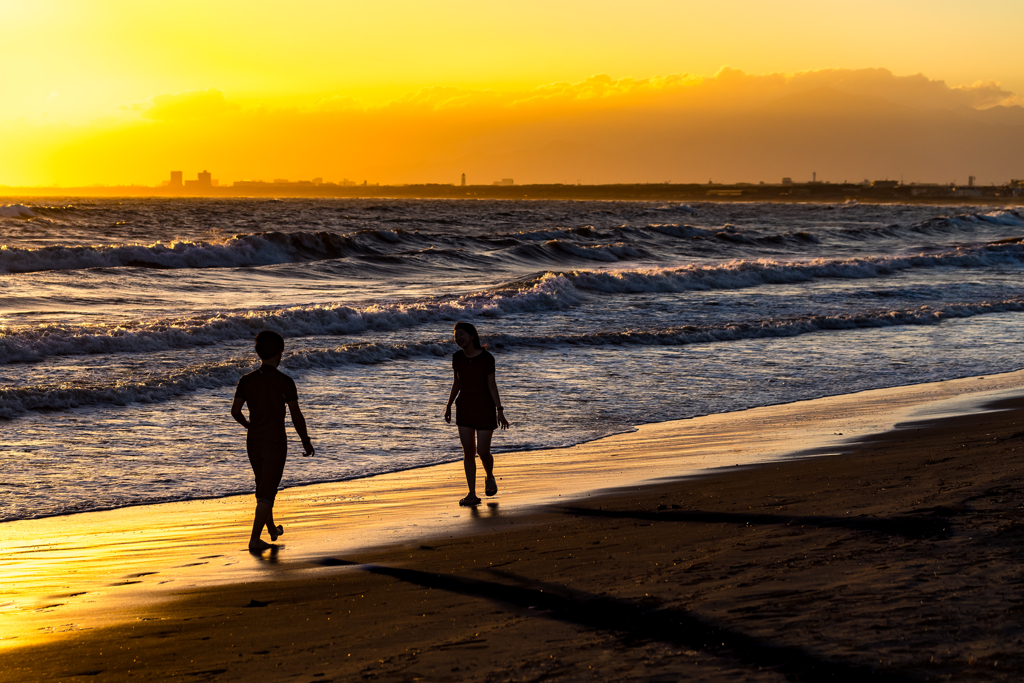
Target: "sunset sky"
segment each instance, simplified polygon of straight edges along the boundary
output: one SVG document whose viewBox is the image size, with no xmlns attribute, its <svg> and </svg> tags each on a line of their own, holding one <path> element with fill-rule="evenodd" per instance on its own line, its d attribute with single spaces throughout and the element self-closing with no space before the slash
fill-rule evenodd
<svg viewBox="0 0 1024 683">
<path fill-rule="evenodd" d="M 963 181 L 969 173 L 988 183 L 1024 176 L 1024 109 L 1024 47 L 1013 37 L 1024 24 L 1024 2 L 995 0 L 979 5 L 942 0 L 841 3 L 738 1 L 721 3 L 639 0 L 632 2 L 525 0 L 515 3 L 393 1 L 235 1 L 2 0 L 5 39 L 0 44 L 4 98 L 0 102 L 1 185 L 159 184 L 173 168 L 191 177 L 206 167 L 222 180 L 325 177 L 375 182 L 454 182 L 459 171 L 480 183 L 511 176 L 518 182 L 776 181 L 782 175 L 839 180 L 905 174 L 921 181 Z"/>
</svg>

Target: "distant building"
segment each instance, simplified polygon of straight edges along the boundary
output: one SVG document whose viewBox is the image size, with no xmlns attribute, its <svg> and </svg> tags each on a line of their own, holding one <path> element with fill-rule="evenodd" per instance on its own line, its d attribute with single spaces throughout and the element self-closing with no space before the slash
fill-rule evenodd
<svg viewBox="0 0 1024 683">
<path fill-rule="evenodd" d="M 461 178 L 461 186 L 466 186 L 466 174 L 464 173 L 462 173 Z"/>
<path fill-rule="evenodd" d="M 792 178 L 790 177 L 783 177 L 782 180 L 782 184 L 785 185 L 792 185 L 793 183 Z"/>
<path fill-rule="evenodd" d="M 502 186 L 510 186 L 514 185 L 514 180 L 511 178 L 505 178 L 498 181 L 494 181 L 493 185 Z"/>
<path fill-rule="evenodd" d="M 871 182 L 871 187 L 876 188 L 887 188 L 891 189 L 896 188 L 900 185 L 900 182 L 896 180 L 876 180 Z"/>
<path fill-rule="evenodd" d="M 211 173 L 205 170 L 199 173 L 196 181 L 183 181 L 186 188 L 197 190 L 205 189 L 209 189 L 215 186 Z"/>
<path fill-rule="evenodd" d="M 184 187 L 183 180 L 183 171 L 171 171 L 170 176 L 170 180 L 167 187 L 176 188 L 180 188 Z"/>
<path fill-rule="evenodd" d="M 976 177 L 972 175 L 971 175 L 969 176 L 968 177 L 968 187 L 974 187 L 975 183 Z"/>
<path fill-rule="evenodd" d="M 323 184 L 323 178 L 321 177 L 317 177 L 312 179 L 312 183 L 315 185 L 319 185 Z"/>
</svg>

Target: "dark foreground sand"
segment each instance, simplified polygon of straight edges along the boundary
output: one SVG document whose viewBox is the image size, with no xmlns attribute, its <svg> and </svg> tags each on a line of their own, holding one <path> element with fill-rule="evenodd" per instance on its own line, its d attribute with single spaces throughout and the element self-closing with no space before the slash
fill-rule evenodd
<svg viewBox="0 0 1024 683">
<path fill-rule="evenodd" d="M 911 425 L 866 443 L 853 453 L 765 466 L 627 491 L 553 509 L 504 531 L 321 561 L 339 570 L 313 579 L 207 588 L 174 602 L 150 607 L 130 624 L 66 634 L 61 640 L 0 652 L 0 681 L 216 680 L 313 681 L 381 680 L 565 681 L 1024 680 L 1024 398 L 1002 402 L 1002 412 Z"/>
</svg>

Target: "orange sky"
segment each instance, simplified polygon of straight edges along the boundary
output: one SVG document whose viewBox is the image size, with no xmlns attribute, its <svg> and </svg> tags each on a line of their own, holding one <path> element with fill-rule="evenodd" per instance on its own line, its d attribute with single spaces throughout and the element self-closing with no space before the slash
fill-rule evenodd
<svg viewBox="0 0 1024 683">
<path fill-rule="evenodd" d="M 1024 176 L 1019 164 L 1024 122 L 1016 93 L 1024 93 L 1024 50 L 1007 29 L 1024 25 L 1024 3 L 999 0 L 972 7 L 956 2 L 861 2 L 855 6 L 818 2 L 693 3 L 668 0 L 488 3 L 381 0 L 377 2 L 173 2 L 37 0 L 31 3 L 0 2 L 0 14 L 9 30 L 0 46 L 4 97 L 0 103 L 1 185 L 159 184 L 173 168 L 191 177 L 205 167 L 224 181 L 279 178 L 406 182 L 454 182 L 462 171 L 475 183 L 515 176 L 517 182 L 776 181 L 783 175 L 842 181 L 884 176 L 945 182 L 975 174 L 984 183 Z"/>
</svg>

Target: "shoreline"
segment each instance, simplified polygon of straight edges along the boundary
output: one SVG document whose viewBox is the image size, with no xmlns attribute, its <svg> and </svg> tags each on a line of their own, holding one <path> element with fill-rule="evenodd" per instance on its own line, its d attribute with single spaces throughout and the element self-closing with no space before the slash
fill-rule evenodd
<svg viewBox="0 0 1024 683">
<path fill-rule="evenodd" d="M 165 504 L 112 513 L 82 513 L 81 526 L 73 535 L 53 518 L 21 522 L 31 536 L 23 546 L 7 541 L 3 571 L 11 582 L 0 596 L 0 612 L 7 627 L 0 641 L 0 670 L 20 671 L 21 679 L 74 673 L 68 668 L 92 660 L 107 680 L 123 680 L 132 663 L 111 655 L 104 643 L 138 643 L 147 657 L 161 650 L 159 633 L 172 623 L 176 634 L 169 644 L 188 642 L 210 671 L 221 668 L 222 633 L 207 628 L 228 613 L 260 617 L 249 635 L 269 638 L 275 628 L 285 627 L 294 642 L 323 635 L 320 631 L 306 632 L 295 614 L 267 619 L 246 607 L 250 599 L 273 606 L 268 615 L 301 603 L 304 610 L 346 611 L 326 597 L 330 586 L 348 586 L 347 600 L 363 600 L 352 595 L 367 595 L 366 583 L 384 586 L 372 595 L 362 619 L 388 621 L 391 628 L 416 634 L 414 639 L 453 638 L 469 627 L 479 629 L 476 615 L 447 618 L 472 603 L 492 614 L 496 597 L 450 591 L 453 585 L 488 586 L 485 592 L 512 590 L 517 585 L 497 567 L 522 562 L 542 569 L 531 582 L 560 580 L 549 587 L 562 602 L 536 613 L 527 605 L 513 606 L 512 616 L 498 610 L 516 624 L 528 624 L 539 618 L 546 624 L 545 610 L 582 610 L 565 591 L 575 581 L 590 581 L 587 602 L 608 594 L 618 595 L 612 608 L 622 611 L 626 593 L 642 609 L 644 596 L 632 595 L 633 587 L 650 583 L 628 579 L 631 572 L 646 576 L 686 565 L 686 576 L 673 574 L 655 584 L 678 587 L 701 562 L 680 563 L 675 555 L 718 541 L 720 532 L 742 547 L 741 537 L 763 524 L 778 533 L 783 528 L 754 510 L 754 504 L 800 513 L 805 479 L 826 483 L 860 460 L 877 458 L 889 468 L 890 474 L 867 474 L 896 490 L 905 485 L 896 474 L 909 465 L 890 453 L 887 460 L 874 451 L 893 451 L 906 439 L 908 422 L 929 433 L 949 432 L 951 423 L 976 432 L 979 424 L 1003 424 L 1024 405 L 1024 372 L 969 378 L 899 390 L 875 390 L 854 395 L 789 404 L 788 410 L 760 409 L 705 418 L 645 427 L 636 432 L 562 450 L 571 453 L 604 451 L 608 458 L 600 472 L 582 473 L 571 467 L 567 478 L 554 463 L 534 460 L 521 465 L 539 477 L 571 482 L 590 493 L 564 498 L 537 488 L 510 489 L 501 493 L 523 501 L 496 499 L 494 506 L 472 511 L 454 508 L 448 492 L 461 490 L 461 466 L 437 466 L 429 482 L 405 475 L 388 494 L 403 493 L 399 500 L 364 493 L 361 499 L 328 499 L 328 493 L 308 499 L 316 509 L 293 510 L 290 502 L 283 520 L 288 531 L 280 550 L 257 559 L 239 551 L 252 508 L 249 497 L 192 504 Z M 650 461 L 663 465 L 687 451 L 686 437 L 702 442 L 710 435 L 725 440 L 715 445 L 728 457 L 737 443 L 748 443 L 766 432 L 781 431 L 790 459 L 770 459 L 770 447 L 760 443 L 749 462 L 708 467 L 707 458 L 690 458 L 683 474 L 662 466 L 651 472 Z M 919 539 L 908 530 L 932 528 L 929 519 L 960 516 L 955 506 L 940 514 L 910 510 L 881 517 L 899 521 L 895 538 L 935 545 L 935 540 Z M 845 522 L 851 511 L 803 510 L 802 519 L 832 518 L 817 531 L 843 529 L 851 533 L 885 533 L 885 524 Z M 387 649 L 393 659 L 405 652 L 402 639 L 369 643 L 365 638 L 357 659 L 363 671 Z M 865 414 L 839 417 L 852 428 L 829 443 L 828 435 L 808 432 L 808 424 L 831 430 L 828 414 L 859 409 Z M 880 504 L 855 491 L 830 492 L 817 506 L 837 505 L 839 493 L 869 513 Z M 706 574 L 728 576 L 748 573 L 744 562 L 721 565 L 711 556 Z M 402 607 L 439 599 L 443 603 L 431 619 L 402 612 Z M 184 664 L 173 659 L 147 665 L 147 671 L 185 673 Z M 661 666 L 691 660 L 693 655 L 645 653 Z M 427 594 L 394 605 L 389 593 L 395 586 Z M 613 542 L 619 549 L 593 563 L 576 561 Z M 996 460 L 977 456 L 973 467 L 1012 467 L 1005 457 Z M 514 657 L 535 656 L 540 644 L 528 630 L 520 635 L 532 644 Z M 304 654 L 286 657 L 288 665 L 314 674 Z M 781 554 L 788 547 L 765 537 L 759 548 Z M 746 609 L 748 598 L 723 597 L 730 610 Z M 646 477 L 625 474 L 636 460 L 647 464 Z M 1018 406 L 1014 411 L 991 412 L 990 405 L 1007 400 Z M 233 659 L 222 681 L 245 677 Z M 339 623 L 358 641 L 361 621 Z M 1024 435 L 1019 424 L 1008 431 L 997 445 Z M 817 451 L 796 448 L 795 434 L 803 434 L 803 444 L 819 443 Z M 356 662 L 345 657 L 339 665 L 348 679 Z M 401 667 L 381 674 L 385 679 L 404 680 Z M 879 423 L 878 407 L 891 408 L 902 395 L 902 409 L 888 410 Z M 1014 468 L 1024 460 L 1024 450 L 1017 445 L 1013 461 Z M 681 545 L 675 529 L 698 537 Z M 943 464 L 952 459 L 930 458 L 940 465 L 955 473 L 957 465 Z M 576 623 L 587 634 L 607 628 Z M 912 450 L 909 455 L 927 464 L 930 456 Z M 43 580 L 65 567 L 57 584 Z M 767 571 L 765 561 L 751 564 L 750 571 Z M 258 665 L 261 656 L 245 655 L 249 664 Z M 936 441 L 943 449 L 950 446 L 948 435 Z M 581 668 L 573 666 L 573 676 L 585 681 Z M 765 485 L 772 496 L 771 506 L 763 500 Z M 967 406 L 975 406 L 965 417 L 954 417 Z M 975 386 L 984 380 L 998 387 L 985 389 Z M 665 556 L 658 547 L 679 546 Z M 807 422 L 793 425 L 802 410 Z M 691 642 L 685 651 L 704 653 Z M 430 626 L 425 632 L 418 626 L 421 617 Z M 449 674 L 445 676 L 458 681 L 469 675 Z M 897 429 L 877 430 L 882 421 Z M 699 507 L 688 504 L 697 498 L 705 502 Z M 436 559 L 444 550 L 446 560 L 438 565 Z M 438 656 L 460 645 L 438 649 Z M 21 557 L 20 568 L 7 558 Z M 991 479 L 1002 476 L 999 471 L 985 474 Z M 640 567 L 634 560 L 642 554 L 646 558 Z M 711 659 L 721 664 L 724 655 L 716 654 Z M 431 494 L 439 496 L 433 502 L 422 499 Z M 534 590 L 529 600 L 543 600 Z M 572 626 L 556 619 L 560 629 Z M 209 646 L 194 641 L 210 638 Z M 657 538 L 643 540 L 657 530 Z M 480 547 L 490 547 L 481 557 Z"/>
<path fill-rule="evenodd" d="M 827 394 L 811 398 L 803 398 L 792 401 L 768 404 L 718 413 L 709 413 L 661 421 L 638 423 L 628 429 L 607 434 L 564 446 L 540 446 L 536 448 L 506 450 L 493 450 L 494 455 L 503 455 L 538 452 L 557 452 L 589 445 L 602 440 L 623 435 L 635 434 L 644 427 L 679 423 L 717 416 L 725 417 L 755 410 L 777 408 L 844 397 L 852 397 L 869 392 L 897 390 L 924 385 L 1024 373 L 1024 367 L 984 375 L 961 377 L 922 384 L 907 383 L 861 390 L 849 393 Z M 0 525 L 16 522 L 68 517 L 83 514 L 109 512 L 141 507 L 219 500 L 251 496 L 251 491 L 234 491 L 226 493 L 201 497 L 143 501 L 110 506 L 47 514 L 31 517 L 19 517 L 0 520 Z M 402 469 L 368 474 L 338 479 L 329 479 L 298 483 L 280 489 L 279 493 L 312 487 L 355 482 L 431 468 L 447 466 L 460 463 L 461 459 L 456 458 L 451 460 L 426 463 Z"/>
<path fill-rule="evenodd" d="M 851 452 L 721 470 L 701 477 L 628 486 L 588 499 L 540 507 L 519 524 L 479 527 L 473 534 L 314 557 L 268 580 L 183 590 L 168 602 L 121 605 L 121 623 L 95 629 L 56 631 L 24 647 L 0 649 L 0 680 L 68 680 L 83 674 L 102 680 L 152 679 L 243 680 L 272 671 L 277 679 L 328 680 L 638 680 L 1016 680 L 1024 662 L 1019 592 L 1024 493 L 1024 393 L 986 401 L 987 411 L 962 417 L 919 417 L 859 443 Z"/>
</svg>

